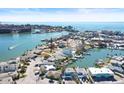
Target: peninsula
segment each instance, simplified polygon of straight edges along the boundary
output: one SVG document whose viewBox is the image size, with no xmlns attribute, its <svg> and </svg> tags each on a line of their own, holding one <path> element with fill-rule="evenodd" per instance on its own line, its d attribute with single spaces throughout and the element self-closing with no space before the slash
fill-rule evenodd
<svg viewBox="0 0 124 93">
<path fill-rule="evenodd" d="M 11 33 L 27 33 L 25 32 L 34 33 L 42 33 L 53 32 L 68 31 L 75 31 L 72 26 L 55 26 L 43 25 L 39 25 L 35 24 L 37 25 L 26 24 L 22 25 L 10 24 L 2 24 L 1 22 L 0 27 L 0 34 Z"/>
</svg>

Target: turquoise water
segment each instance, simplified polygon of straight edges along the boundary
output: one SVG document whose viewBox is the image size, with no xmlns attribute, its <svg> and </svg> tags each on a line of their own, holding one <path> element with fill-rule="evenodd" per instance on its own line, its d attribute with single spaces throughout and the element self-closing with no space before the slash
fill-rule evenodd
<svg viewBox="0 0 124 93">
<path fill-rule="evenodd" d="M 10 60 L 8 59 L 13 58 L 14 58 L 21 55 L 22 54 L 27 50 L 34 48 L 37 45 L 42 43 L 41 40 L 42 39 L 48 39 L 52 37 L 58 37 L 62 35 L 67 34 L 67 32 L 63 32 L 61 33 L 53 33 L 37 34 L 14 34 L 16 35 L 8 34 L 1 34 L 0 37 L 0 61 Z M 124 32 L 124 22 L 47 22 L 39 23 L 41 22 L 37 22 L 35 23 L 29 23 L 32 24 L 41 24 L 57 26 L 65 26 L 70 25 L 77 29 L 81 31 L 90 30 L 106 30 L 119 31 Z M 93 66 L 97 59 L 102 58 L 108 57 L 107 56 L 107 54 L 116 54 L 120 55 L 120 54 L 124 55 L 124 51 L 116 50 L 112 51 L 107 49 L 104 49 L 100 50 L 93 50 L 88 52 L 92 55 L 91 56 L 87 55 L 86 55 L 84 59 L 78 59 L 78 61 L 72 65 L 82 67 Z M 17 46 L 16 48 L 10 51 L 8 48 L 8 47 L 12 46 Z M 16 24 L 27 24 L 25 23 L 16 23 L 10 22 L 11 25 L 11 23 Z"/>
<path fill-rule="evenodd" d="M 28 34 L 30 33 L 24 34 L 0 34 L 0 61 L 5 61 L 10 59 L 13 58 L 20 56 L 22 54 L 27 50 L 29 50 L 33 48 L 37 45 L 42 43 L 41 40 L 46 39 L 50 39 L 52 36 L 52 38 L 59 37 L 63 35 L 69 34 L 68 33 L 64 31 L 64 32 L 47 33 L 41 34 Z M 17 46 L 12 50 L 8 50 L 8 46 L 9 47 L 11 46 Z"/>
<path fill-rule="evenodd" d="M 93 30 L 95 31 L 96 29 L 97 31 L 100 30 L 106 30 L 119 31 L 123 31 L 124 33 L 124 22 L 53 22 L 47 23 L 47 22 L 43 24 L 45 24 L 54 25 L 52 26 L 56 25 L 54 26 L 58 25 L 62 26 L 61 25 L 65 26 L 70 25 L 74 27 L 76 29 L 80 30 L 81 31 L 90 30 L 94 31 Z"/>
<path fill-rule="evenodd" d="M 96 61 L 96 60 L 100 59 L 104 59 L 103 60 L 108 57 L 108 54 L 114 56 L 115 55 L 119 55 L 117 56 L 123 55 L 124 57 L 124 51 L 122 50 L 117 50 L 103 49 L 93 49 L 87 52 L 91 54 L 89 55 L 85 55 L 84 58 L 81 58 L 77 60 L 77 61 L 70 65 L 68 66 L 71 67 L 75 66 L 82 67 L 91 67 L 95 65 Z"/>
</svg>

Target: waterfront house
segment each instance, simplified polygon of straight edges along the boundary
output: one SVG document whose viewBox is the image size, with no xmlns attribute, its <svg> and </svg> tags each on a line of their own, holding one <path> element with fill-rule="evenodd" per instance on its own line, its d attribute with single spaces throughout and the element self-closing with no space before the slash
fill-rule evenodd
<svg viewBox="0 0 124 93">
<path fill-rule="evenodd" d="M 96 41 L 104 41 L 104 38 L 100 37 L 95 37 L 90 39 L 95 42 Z"/>
<path fill-rule="evenodd" d="M 108 68 L 99 68 L 91 67 L 90 66 L 89 71 L 91 75 L 95 82 L 96 81 L 113 81 L 114 79 L 114 75 L 113 71 L 112 71 Z"/>
<path fill-rule="evenodd" d="M 13 72 L 17 70 L 17 65 L 15 61 L 11 61 L 13 62 L 1 62 L 0 65 L 0 73 L 11 72 Z"/>
<path fill-rule="evenodd" d="M 117 40 L 113 39 L 112 42 L 118 44 L 123 44 L 124 42 L 124 40 Z"/>
<path fill-rule="evenodd" d="M 110 61 L 112 65 L 113 65 L 116 66 L 114 65 L 118 66 L 122 66 L 120 65 L 124 64 L 124 57 L 122 56 L 116 56 L 112 57 L 111 61 Z"/>
<path fill-rule="evenodd" d="M 119 49 L 124 50 L 124 44 L 116 44 L 117 49 Z"/>
<path fill-rule="evenodd" d="M 111 59 L 113 60 L 110 61 L 112 65 L 121 66 L 123 63 L 124 65 L 124 61 L 119 61 Z"/>
<path fill-rule="evenodd" d="M 66 57 L 72 57 L 72 49 L 70 48 L 66 48 L 64 49 L 63 50 L 63 55 Z"/>
<path fill-rule="evenodd" d="M 36 60 L 35 59 L 37 56 L 37 54 L 29 53 L 25 55 L 20 57 L 20 61 L 28 61 L 30 59 Z"/>
<path fill-rule="evenodd" d="M 61 42 L 58 44 L 59 48 L 63 48 L 66 47 L 66 44 L 62 42 Z"/>
<path fill-rule="evenodd" d="M 124 60 L 124 56 L 113 56 L 112 58 L 113 60 L 122 61 Z"/>
<path fill-rule="evenodd" d="M 76 68 L 76 72 L 79 79 L 84 80 L 86 79 L 86 72 L 84 68 Z"/>
<path fill-rule="evenodd" d="M 108 67 L 114 72 L 117 72 L 123 74 L 124 74 L 124 71 L 121 66 L 115 66 L 112 65 Z"/>
<path fill-rule="evenodd" d="M 124 50 L 124 44 L 114 43 L 113 44 L 113 48 L 116 49 Z"/>
<path fill-rule="evenodd" d="M 49 62 L 46 60 L 43 61 L 43 62 L 38 65 L 40 66 L 44 66 L 47 71 L 51 70 L 55 70 L 56 68 L 55 67 L 55 63 L 53 62 Z"/>
<path fill-rule="evenodd" d="M 73 76 L 75 75 L 75 72 L 73 68 L 66 68 L 65 71 L 62 76 L 62 79 L 67 80 L 73 80 Z"/>
</svg>

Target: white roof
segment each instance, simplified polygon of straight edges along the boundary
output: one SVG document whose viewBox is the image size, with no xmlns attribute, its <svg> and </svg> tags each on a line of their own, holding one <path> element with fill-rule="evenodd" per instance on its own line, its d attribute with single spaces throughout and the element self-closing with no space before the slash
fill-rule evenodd
<svg viewBox="0 0 124 93">
<path fill-rule="evenodd" d="M 66 68 L 65 72 L 75 72 L 73 68 Z"/>
<path fill-rule="evenodd" d="M 122 56 L 116 56 L 112 57 L 112 58 L 119 61 L 123 60 L 124 57 Z"/>
<path fill-rule="evenodd" d="M 114 63 L 123 64 L 124 62 L 124 61 L 113 60 L 113 59 L 109 62 Z"/>
<path fill-rule="evenodd" d="M 108 68 L 96 68 L 92 67 L 88 69 L 90 70 L 88 71 L 90 71 L 92 75 L 103 74 L 109 74 L 113 75 L 114 73 Z"/>
<path fill-rule="evenodd" d="M 55 57 L 51 56 L 53 57 L 50 57 L 46 60 L 50 61 L 54 61 L 55 59 Z"/>
<path fill-rule="evenodd" d="M 86 74 L 86 72 L 84 68 L 76 68 L 77 73 L 81 73 Z"/>
<path fill-rule="evenodd" d="M 45 65 L 46 69 L 47 70 L 54 69 L 56 68 L 52 65 Z"/>
<path fill-rule="evenodd" d="M 95 37 L 90 40 L 104 40 L 104 38 L 100 37 L 99 38 Z"/>
<path fill-rule="evenodd" d="M 113 42 L 124 43 L 124 40 L 112 40 Z"/>
</svg>

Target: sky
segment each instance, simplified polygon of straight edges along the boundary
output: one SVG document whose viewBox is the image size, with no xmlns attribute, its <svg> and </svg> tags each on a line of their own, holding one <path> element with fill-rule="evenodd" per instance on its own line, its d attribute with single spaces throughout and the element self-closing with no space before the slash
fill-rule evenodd
<svg viewBox="0 0 124 93">
<path fill-rule="evenodd" d="M 1 8 L 0 11 L 0 21 L 3 22 L 124 22 L 124 8 Z"/>
</svg>

